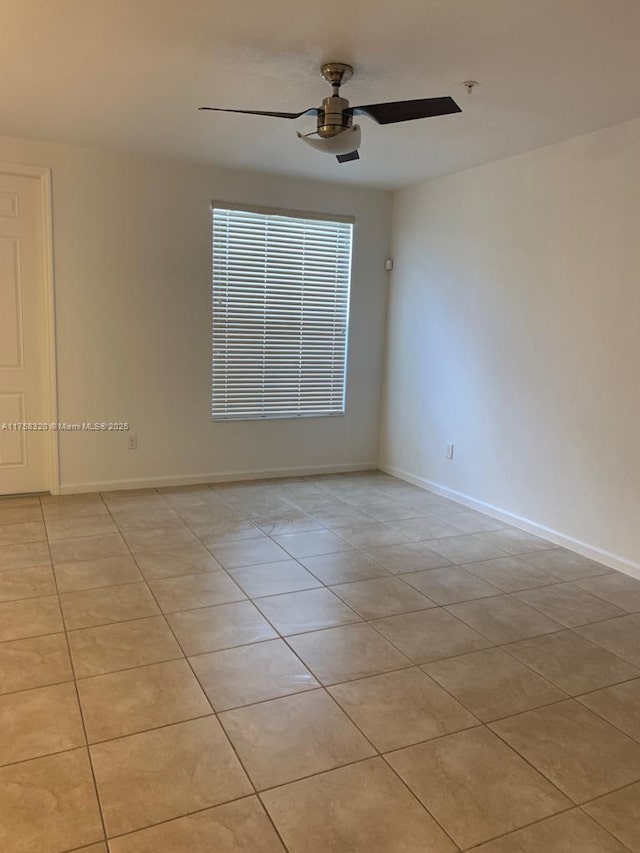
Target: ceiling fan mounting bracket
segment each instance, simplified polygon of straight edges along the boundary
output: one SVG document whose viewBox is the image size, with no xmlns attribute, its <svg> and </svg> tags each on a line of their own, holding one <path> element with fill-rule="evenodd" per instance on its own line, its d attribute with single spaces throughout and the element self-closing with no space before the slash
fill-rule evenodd
<svg viewBox="0 0 640 853">
<path fill-rule="evenodd" d="M 321 76 L 335 89 L 339 89 L 341 85 L 349 81 L 353 75 L 353 67 L 345 63 L 331 62 L 321 65 Z"/>
</svg>

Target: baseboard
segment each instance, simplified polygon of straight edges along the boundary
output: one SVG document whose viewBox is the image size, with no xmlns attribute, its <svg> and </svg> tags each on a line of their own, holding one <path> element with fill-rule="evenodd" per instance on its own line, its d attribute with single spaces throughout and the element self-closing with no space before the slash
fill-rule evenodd
<svg viewBox="0 0 640 853">
<path fill-rule="evenodd" d="M 640 564 L 585 542 L 578 540 L 559 531 L 467 495 L 396 467 L 379 463 L 378 468 L 384 472 L 488 515 L 502 521 L 509 523 L 518 528 L 543 538 L 633 577 L 640 579 Z"/>
<path fill-rule="evenodd" d="M 93 492 L 187 485 L 194 485 L 206 483 L 216 483 L 302 476 L 311 476 L 321 474 L 337 474 L 377 469 L 377 462 L 364 462 L 362 463 L 325 465 L 269 469 L 261 469 L 250 471 L 238 471 L 198 474 L 163 476 L 157 477 L 61 484 L 59 493 L 63 495 Z"/>
</svg>

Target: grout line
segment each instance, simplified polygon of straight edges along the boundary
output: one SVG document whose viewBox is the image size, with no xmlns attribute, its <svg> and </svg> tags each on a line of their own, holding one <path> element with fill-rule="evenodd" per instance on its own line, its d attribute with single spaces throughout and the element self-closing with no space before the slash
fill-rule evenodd
<svg viewBox="0 0 640 853">
<path fill-rule="evenodd" d="M 88 762 L 93 783 L 93 788 L 103 833 L 103 839 L 107 839 L 107 833 L 104 813 L 98 789 L 93 760 L 89 746 L 89 741 L 86 723 L 77 683 L 75 666 L 64 618 L 58 585 L 55 571 L 53 571 L 54 581 L 62 621 L 67 652 L 70 667 L 73 678 L 73 682 L 78 710 L 80 715 L 85 742 L 84 747 Z M 50 553 L 50 544 L 47 533 L 47 541 Z"/>
<path fill-rule="evenodd" d="M 584 809 L 584 805 L 588 805 L 590 803 L 585 803 L 580 806 L 579 809 L 586 817 L 592 820 L 602 829 L 619 843 L 622 848 L 630 853 L 634 853 L 633 849 L 627 846 L 618 835 L 613 833 L 612 829 L 605 826 L 596 816 L 591 814 Z M 625 789 L 619 789 L 614 793 L 623 790 Z M 636 783 L 631 783 L 631 785 L 638 784 Z M 593 800 L 588 802 L 594 802 Z"/>
</svg>

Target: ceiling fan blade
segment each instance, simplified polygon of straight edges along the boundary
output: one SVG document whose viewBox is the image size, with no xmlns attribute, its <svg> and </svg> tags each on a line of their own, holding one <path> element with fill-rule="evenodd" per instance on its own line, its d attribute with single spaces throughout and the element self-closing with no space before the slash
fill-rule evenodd
<svg viewBox="0 0 640 853">
<path fill-rule="evenodd" d="M 421 99 L 366 105 L 349 108 L 348 112 L 355 114 L 363 114 L 370 117 L 380 124 L 389 124 L 461 112 L 461 109 L 451 97 Z"/>
<path fill-rule="evenodd" d="M 336 158 L 339 163 L 343 163 L 351 161 L 360 159 L 359 154 L 357 150 L 354 150 L 346 154 L 336 155 Z"/>
<path fill-rule="evenodd" d="M 240 110 L 232 109 L 205 107 L 199 107 L 199 110 L 203 110 L 218 111 L 254 115 L 268 116 L 289 119 L 296 119 L 307 114 L 317 114 L 318 110 L 317 108 L 312 108 L 296 113 L 269 111 Z"/>
</svg>

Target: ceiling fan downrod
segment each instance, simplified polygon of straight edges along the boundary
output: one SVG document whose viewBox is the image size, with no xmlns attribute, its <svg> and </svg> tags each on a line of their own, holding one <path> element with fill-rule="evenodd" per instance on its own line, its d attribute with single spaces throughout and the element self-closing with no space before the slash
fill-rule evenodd
<svg viewBox="0 0 640 853">
<path fill-rule="evenodd" d="M 332 86 L 333 94 L 323 99 L 322 106 L 318 111 L 317 124 L 317 133 L 322 138 L 330 138 L 341 133 L 352 125 L 353 117 L 347 110 L 350 102 L 340 96 L 340 87 L 353 77 L 353 67 L 345 63 L 330 62 L 322 65 L 321 70 L 322 77 Z"/>
</svg>

